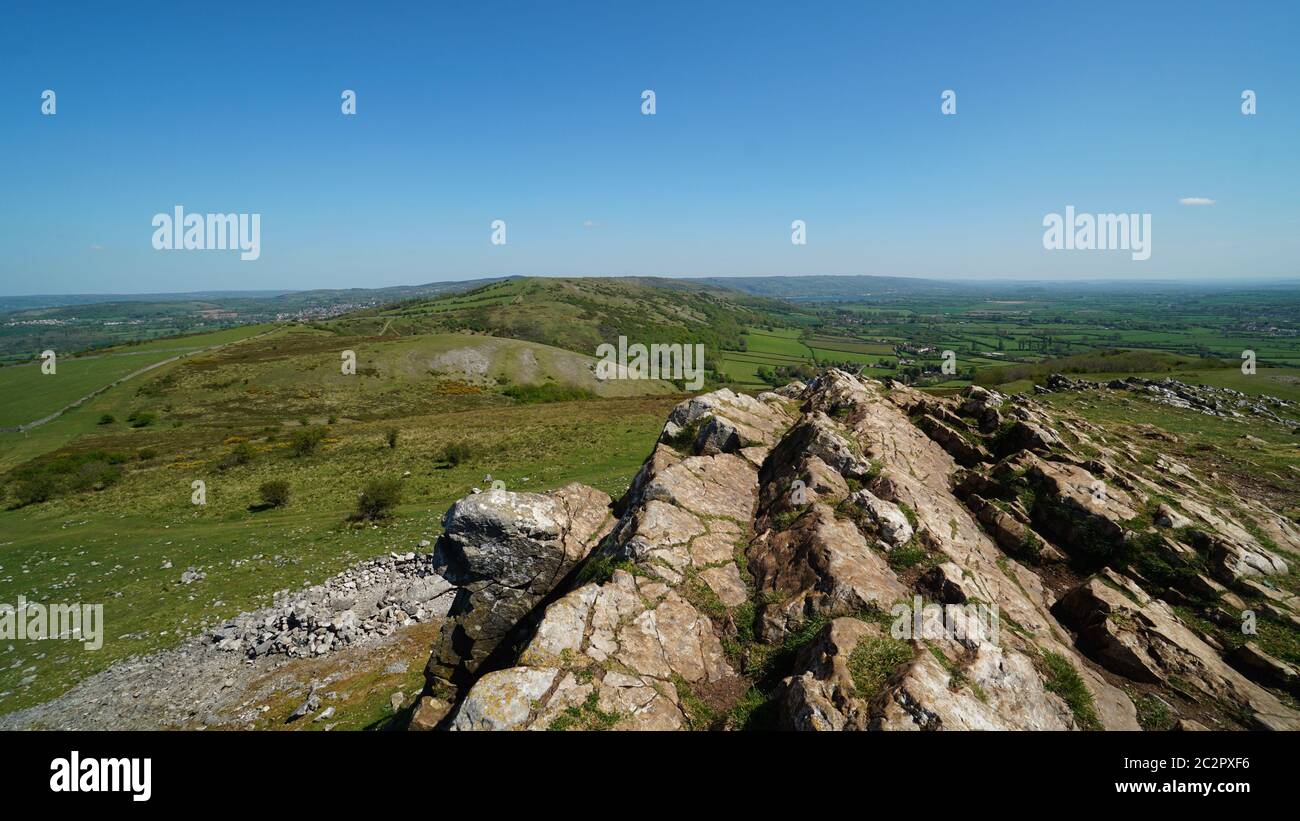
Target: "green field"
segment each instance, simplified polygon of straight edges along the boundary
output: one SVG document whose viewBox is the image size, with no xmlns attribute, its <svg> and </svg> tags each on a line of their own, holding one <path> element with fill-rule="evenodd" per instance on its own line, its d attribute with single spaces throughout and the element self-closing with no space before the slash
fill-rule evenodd
<svg viewBox="0 0 1300 821">
<path fill-rule="evenodd" d="M 1224 288 L 1107 288 L 1079 286 L 947 285 L 941 290 L 921 281 L 914 285 L 882 287 L 878 298 L 856 300 L 838 297 L 826 302 L 799 296 L 800 278 L 788 278 L 774 285 L 757 278 L 746 281 L 754 293 L 783 292 L 798 300 L 796 311 L 784 317 L 787 328 L 750 326 L 737 344 L 724 351 L 718 364 L 726 380 L 740 387 L 759 389 L 779 381 L 759 373 L 799 365 L 848 367 L 873 376 L 890 376 L 922 388 L 959 388 L 973 381 L 992 386 L 1011 383 L 1016 391 L 1054 372 L 1128 374 L 1238 368 L 1244 351 L 1254 351 L 1259 368 L 1292 368 L 1300 366 L 1300 300 L 1294 289 L 1228 290 Z M 1129 351 L 1129 360 L 1114 368 L 1077 364 L 1102 352 Z M 836 278 L 813 278 L 810 293 L 826 293 Z M 944 351 L 953 351 L 957 373 L 942 373 Z"/>
<path fill-rule="evenodd" d="M 794 328 L 750 327 L 741 338 L 744 349 L 724 350 L 719 359 L 719 369 L 726 378 L 721 380 L 744 389 L 761 390 L 789 379 L 775 377 L 765 380 L 760 375 L 760 369 L 775 373 L 778 368 L 802 368 L 808 370 L 829 366 L 849 367 L 871 376 L 891 376 L 895 374 L 896 357 L 893 346 L 879 341 L 856 341 L 851 337 L 818 335 L 809 331 Z"/>
<path fill-rule="evenodd" d="M 10 426 L 28 423 L 49 414 L 70 403 L 133 372 L 166 359 L 216 345 L 225 344 L 266 331 L 269 326 L 248 326 L 211 333 L 153 341 L 118 348 L 82 357 L 57 359 L 55 373 L 45 374 L 38 363 L 0 367 L 0 426 Z"/>
<path fill-rule="evenodd" d="M 1010 298 L 1012 286 L 953 287 L 951 295 L 893 296 L 874 302 L 837 302 L 820 307 L 821 326 L 812 344 L 820 349 L 868 353 L 864 345 L 888 339 L 919 355 L 908 355 L 920 368 L 901 367 L 902 376 L 923 386 L 955 381 L 938 372 L 938 352 L 951 349 L 956 355 L 959 380 L 996 384 L 985 372 L 1002 367 L 1068 360 L 1110 350 L 1146 351 L 1197 365 L 1204 358 L 1220 359 L 1225 366 L 1239 366 L 1244 351 L 1254 351 L 1260 367 L 1300 367 L 1300 301 L 1292 290 L 1229 291 L 1225 289 L 1186 290 L 1092 289 L 1066 286 L 1050 289 L 1038 284 L 1024 286 L 1014 299 L 988 296 L 1001 290 Z M 1119 369 L 1122 374 L 1160 370 L 1136 367 Z M 836 344 L 817 342 L 827 338 L 837 340 Z"/>
</svg>

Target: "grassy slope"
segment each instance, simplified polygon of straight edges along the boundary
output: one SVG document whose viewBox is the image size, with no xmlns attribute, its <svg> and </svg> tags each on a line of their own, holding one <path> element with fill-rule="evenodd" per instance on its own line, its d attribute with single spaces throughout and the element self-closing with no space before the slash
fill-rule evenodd
<svg viewBox="0 0 1300 821">
<path fill-rule="evenodd" d="M 474 382 L 457 389 L 489 393 L 501 385 L 551 384 L 573 385 L 601 396 L 663 394 L 674 389 L 659 381 L 597 381 L 588 366 L 595 360 L 566 351 L 524 342 L 458 334 L 370 339 L 344 336 L 300 326 L 288 326 L 224 350 L 167 365 L 117 387 L 52 422 L 24 433 L 0 433 L 0 471 L 66 445 L 81 436 L 118 430 L 133 410 L 150 410 L 160 415 L 162 426 L 224 424 L 234 417 L 266 424 L 360 413 L 370 416 L 400 415 L 419 408 L 441 407 L 452 388 L 435 382 Z M 155 348 L 154 354 L 88 359 L 59 364 L 59 373 L 45 380 L 78 379 L 75 398 L 121 374 L 117 363 L 155 361 L 173 356 L 181 340 L 162 340 L 126 349 Z M 65 397 L 41 394 L 42 401 L 15 398 L 10 404 L 24 417 L 56 410 Z M 358 376 L 343 376 L 340 367 L 343 349 L 357 353 Z M 97 424 L 102 414 L 112 414 L 117 421 L 108 427 Z M 10 369 L 0 369 L 2 379 Z"/>
<path fill-rule="evenodd" d="M 268 326 L 247 326 L 223 331 L 154 341 L 105 350 L 89 356 L 58 359 L 55 374 L 43 374 L 38 362 L 0 368 L 0 426 L 16 425 L 33 421 L 132 372 L 177 355 L 189 353 L 211 346 L 232 342 L 266 331 Z"/>
<path fill-rule="evenodd" d="M 698 342 L 706 345 L 706 356 L 712 360 L 724 347 L 733 347 L 748 324 L 763 321 L 766 316 L 791 313 L 792 309 L 780 303 L 670 280 L 587 278 L 521 278 L 434 300 L 417 301 L 352 315 L 323 325 L 347 334 L 376 334 L 386 327 L 396 333 L 429 333 L 466 328 L 491 335 L 539 342 L 592 356 L 601 343 L 616 343 L 620 333 L 634 343 Z"/>
<path fill-rule="evenodd" d="M 516 406 L 472 396 L 454 399 L 470 407 L 393 420 L 335 424 L 318 455 L 293 458 L 277 431 L 248 436 L 257 453 L 252 463 L 220 472 L 214 464 L 230 449 L 214 430 L 124 430 L 98 436 L 86 444 L 116 450 L 158 449 L 156 458 L 134 463 L 117 486 L 0 513 L 0 601 L 14 602 L 20 594 L 37 601 L 105 603 L 106 647 L 89 653 L 69 642 L 18 642 L 0 673 L 0 710 L 13 709 L 53 697 L 82 678 L 126 656 L 168 646 L 202 625 L 266 603 L 271 591 L 314 583 L 360 559 L 392 550 L 412 550 L 420 539 L 436 536 L 442 511 L 490 474 L 513 489 L 541 490 L 580 480 L 615 494 L 621 493 L 648 452 L 674 397 L 638 398 Z M 404 501 L 392 523 L 376 528 L 343 526 L 361 485 L 374 476 L 401 476 L 406 470 Z M 289 480 L 294 495 L 286 509 L 250 513 L 260 482 L 273 478 Z M 468 463 L 449 468 L 437 455 L 451 441 L 467 443 L 473 455 Z M 202 509 L 190 505 L 190 482 L 199 477 L 208 482 L 208 505 Z M 193 585 L 178 585 L 179 574 L 189 565 L 204 567 L 208 578 Z M 397 449 L 384 446 L 384 432 L 392 426 L 400 430 Z M 17 686 L 30 666 L 39 678 L 27 688 Z"/>
<path fill-rule="evenodd" d="M 9 469 L 33 457 L 100 450 L 121 457 L 122 478 L 104 489 L 63 495 L 47 502 L 0 512 L 0 601 L 101 602 L 107 610 L 106 647 L 94 654 L 64 643 L 22 643 L 0 673 L 0 711 L 44 700 L 126 655 L 164 648 L 213 621 L 264 604 L 273 590 L 315 582 L 364 557 L 409 548 L 436 535 L 444 509 L 491 473 L 513 489 L 538 490 L 578 481 L 621 494 L 649 450 L 676 395 L 668 383 L 645 381 L 596 382 L 589 357 L 544 345 L 463 333 L 369 337 L 343 335 L 354 327 L 342 323 L 329 329 L 288 325 L 256 339 L 171 363 L 107 392 L 45 427 L 0 438 L 0 467 Z M 403 476 L 404 502 L 392 522 L 377 528 L 343 526 L 362 485 L 375 476 Z M 531 384 L 575 385 L 607 398 L 523 405 L 504 395 L 502 389 Z M 328 426 L 328 435 L 318 454 L 291 457 L 289 439 L 304 421 Z M 294 496 L 286 509 L 252 512 L 262 481 L 288 479 Z M 470 459 L 454 467 L 439 461 L 446 444 L 468 445 Z M 209 577 L 192 586 L 178 585 L 179 574 L 190 565 L 204 567 Z M 220 464 L 239 446 L 252 449 L 252 462 L 221 469 Z M 124 421 L 139 409 L 156 414 L 155 423 L 135 430 Z M 207 507 L 190 505 L 190 482 L 207 482 Z M 342 375 L 340 352 L 348 348 L 357 354 L 357 374 Z M 396 450 L 383 443 L 389 429 L 399 430 Z M 37 682 L 22 688 L 17 682 L 34 672 Z M 102 413 L 111 413 L 118 421 L 98 425 Z M 134 348 L 162 349 L 167 339 Z"/>
<path fill-rule="evenodd" d="M 268 422 L 295 420 L 302 416 L 322 419 L 329 415 L 372 418 L 410 413 L 413 409 L 437 407 L 442 397 L 455 393 L 491 393 L 501 386 L 540 384 L 572 385 L 604 396 L 663 393 L 672 389 L 665 383 L 654 381 L 596 380 L 592 368 L 596 360 L 556 348 L 513 340 L 465 334 L 435 334 L 381 338 L 349 337 L 310 328 L 294 327 L 279 336 L 192 363 L 174 372 L 159 399 L 172 405 L 177 416 L 202 424 L 205 412 L 217 407 L 221 414 L 249 415 Z M 345 376 L 341 369 L 341 353 L 347 349 L 357 354 L 357 374 Z"/>
<path fill-rule="evenodd" d="M 142 386 L 190 363 L 184 360 L 164 365 L 101 394 L 88 402 L 46 424 L 22 433 L 0 433 L 0 472 L 5 472 L 25 461 L 66 446 L 82 436 L 105 431 L 98 423 L 103 414 L 113 415 L 120 425 L 132 411 L 142 406 L 138 391 Z M 196 336 L 156 341 L 148 344 L 174 348 L 185 339 L 201 339 Z M 42 406 L 43 415 L 57 409 L 57 401 L 53 407 L 49 404 Z M 157 360 L 170 358 L 175 352 L 161 354 L 154 350 Z M 240 338 L 250 336 L 250 329 L 238 329 Z M 224 337 L 231 331 L 222 331 L 220 341 L 226 341 Z M 121 349 L 132 351 L 137 350 L 137 345 Z M 240 346 L 257 342 L 239 342 Z M 260 331 L 265 326 L 256 326 Z M 102 363 L 106 360 L 91 360 Z M 0 374 L 9 369 L 0 369 Z"/>
</svg>

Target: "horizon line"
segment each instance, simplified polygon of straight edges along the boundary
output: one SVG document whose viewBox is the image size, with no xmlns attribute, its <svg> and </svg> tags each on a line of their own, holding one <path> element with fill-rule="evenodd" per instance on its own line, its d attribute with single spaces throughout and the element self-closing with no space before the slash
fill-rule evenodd
<svg viewBox="0 0 1300 821">
<path fill-rule="evenodd" d="M 1137 285 L 1148 284 L 1196 286 L 1228 286 L 1237 287 L 1293 285 L 1300 286 L 1300 275 L 1288 277 L 1262 277 L 1253 279 L 1211 278 L 1146 277 L 1142 278 L 1108 277 L 1053 279 L 970 277 L 935 277 L 904 274 L 806 274 L 513 274 L 430 280 L 426 282 L 377 286 L 325 286 L 313 288 L 199 289 L 184 291 L 49 292 L 18 294 L 0 294 L 0 299 L 29 299 L 45 297 L 118 297 L 253 294 L 270 296 L 307 293 L 315 291 L 380 291 L 405 288 L 420 288 L 434 285 L 514 279 L 606 279 L 762 280 L 820 278 L 827 279 L 899 279 L 959 285 L 985 284 L 1050 285 L 1055 286 L 1120 284 Z"/>
</svg>

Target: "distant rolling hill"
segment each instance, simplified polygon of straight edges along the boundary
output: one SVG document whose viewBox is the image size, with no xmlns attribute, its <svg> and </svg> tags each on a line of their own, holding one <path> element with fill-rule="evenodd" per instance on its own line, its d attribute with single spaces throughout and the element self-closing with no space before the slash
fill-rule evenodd
<svg viewBox="0 0 1300 821">
<path fill-rule="evenodd" d="M 380 288 L 322 289 L 303 291 L 244 291 L 161 294 L 72 295 L 0 297 L 0 363 L 24 361 L 51 347 L 66 354 L 99 349 L 130 342 L 203 332 L 267 321 L 322 318 L 361 308 L 458 292 L 502 280 L 496 278 Z"/>
<path fill-rule="evenodd" d="M 107 304 L 138 303 L 157 305 L 183 303 L 202 303 L 211 307 L 233 308 L 239 306 L 254 307 L 265 310 L 285 309 L 306 305 L 323 305 L 337 302 L 377 300 L 383 302 L 430 296 L 464 290 L 510 278 L 497 277 L 375 288 L 316 289 L 302 290 L 279 289 L 243 291 L 210 291 L 167 293 L 0 296 L 0 313 L 44 311 L 45 315 L 59 315 L 58 309 Z M 82 309 L 73 313 L 81 314 L 87 312 Z"/>
<path fill-rule="evenodd" d="M 785 321 L 798 313 L 787 304 L 696 283 L 650 279 L 549 279 L 511 278 L 464 289 L 465 283 L 444 285 L 455 292 L 360 310 L 343 316 L 278 325 L 272 333 L 238 346 L 177 363 L 110 392 L 94 403 L 94 410 L 121 418 L 146 411 L 163 424 L 281 424 L 302 419 L 385 418 L 444 409 L 574 399 L 664 395 L 682 390 L 682 384 L 646 379 L 597 380 L 594 369 L 598 346 L 625 336 L 632 343 L 699 343 L 705 346 L 705 368 L 713 372 L 723 349 L 734 348 L 751 325 Z M 25 423 L 57 410 L 65 402 L 111 384 L 142 349 L 200 337 L 174 337 L 102 350 L 102 356 L 68 360 L 67 372 L 47 385 L 66 389 L 56 394 L 32 393 L 22 402 L 11 396 L 0 408 L 10 424 Z M 90 416 L 90 409 L 42 433 L 56 447 Z M 340 356 L 345 349 L 357 353 L 357 375 L 343 375 Z M 61 353 L 69 348 L 67 327 L 48 327 Z M 74 310 L 85 316 L 112 309 L 101 303 L 48 311 Z M 188 311 L 207 303 L 182 300 L 161 305 Z M 37 371 L 29 365 L 3 370 L 16 378 Z M 152 303 L 119 303 L 132 310 Z"/>
<path fill-rule="evenodd" d="M 972 288 L 971 284 L 955 283 L 932 279 L 866 275 L 801 275 L 795 276 L 720 277 L 694 278 L 687 281 L 705 286 L 738 291 L 757 296 L 797 301 L 834 301 L 886 296 L 920 296 L 952 293 L 954 289 L 963 290 Z"/>
<path fill-rule="evenodd" d="M 357 312 L 316 324 L 340 334 L 393 336 L 462 330 L 541 343 L 593 356 L 600 343 L 616 344 L 619 336 L 626 336 L 630 343 L 704 343 L 707 362 L 723 349 L 738 347 L 741 336 L 749 325 L 794 320 L 799 311 L 785 303 L 693 281 L 641 278 L 520 278 L 490 284 L 460 293 Z"/>
</svg>

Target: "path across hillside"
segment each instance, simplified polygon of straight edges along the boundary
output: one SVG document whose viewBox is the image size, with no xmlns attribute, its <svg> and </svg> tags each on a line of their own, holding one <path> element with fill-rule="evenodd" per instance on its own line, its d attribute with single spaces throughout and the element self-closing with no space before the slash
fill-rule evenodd
<svg viewBox="0 0 1300 821">
<path fill-rule="evenodd" d="M 253 336 L 214 345 L 184 353 L 153 363 L 123 376 L 75 400 L 49 415 L 25 424 L 0 428 L 0 433 L 23 432 L 45 424 L 82 405 L 96 397 L 126 381 L 162 366 L 187 357 L 220 349 L 232 345 L 258 338 L 271 333 L 275 328 Z"/>
</svg>

